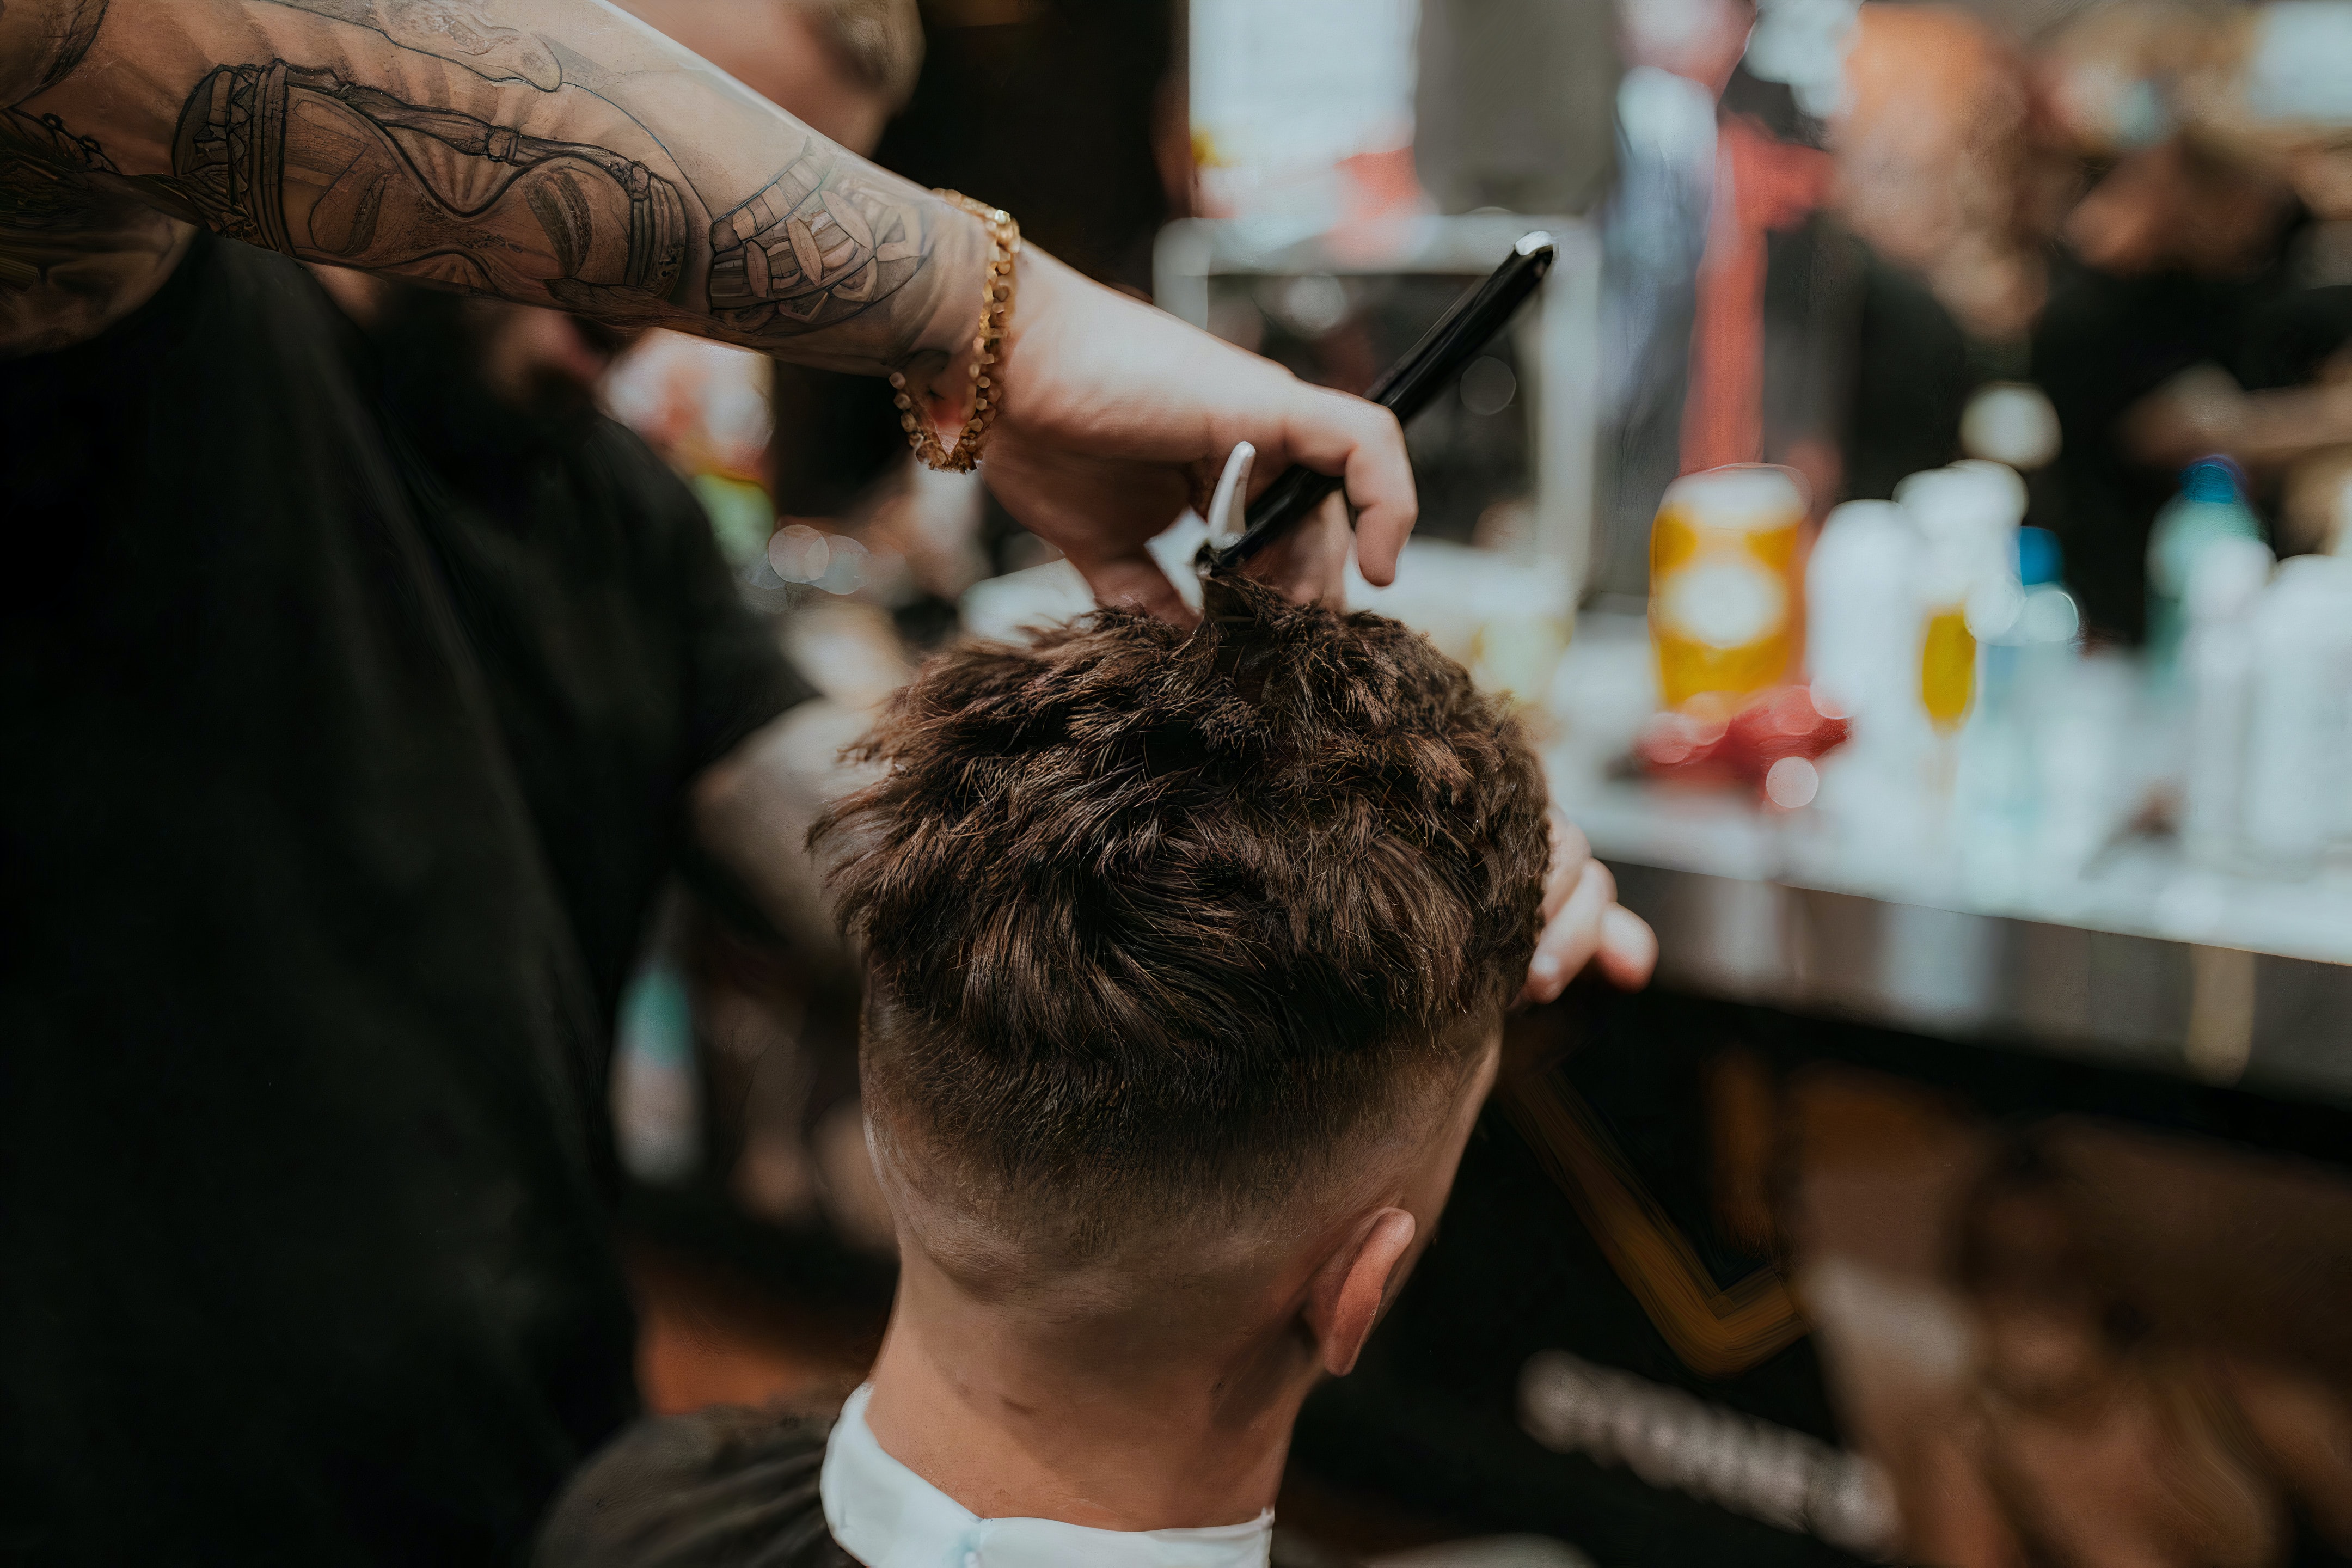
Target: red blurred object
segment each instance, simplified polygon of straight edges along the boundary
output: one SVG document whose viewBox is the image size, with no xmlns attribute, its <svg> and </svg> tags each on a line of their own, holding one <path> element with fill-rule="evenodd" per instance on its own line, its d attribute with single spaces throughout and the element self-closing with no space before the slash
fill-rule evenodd
<svg viewBox="0 0 2352 1568">
<path fill-rule="evenodd" d="M 1852 721 L 1841 713 L 1824 712 L 1806 686 L 1782 686 L 1757 694 L 1734 711 L 1722 697 L 1696 697 L 1680 709 L 1658 714 L 1636 742 L 1635 753 L 1649 772 L 1661 777 L 1702 782 L 1738 782 L 1769 795 L 1780 805 L 1803 804 L 1781 798 L 1782 790 L 1766 791 L 1775 763 L 1792 757 L 1810 763 L 1848 740 Z"/>
</svg>

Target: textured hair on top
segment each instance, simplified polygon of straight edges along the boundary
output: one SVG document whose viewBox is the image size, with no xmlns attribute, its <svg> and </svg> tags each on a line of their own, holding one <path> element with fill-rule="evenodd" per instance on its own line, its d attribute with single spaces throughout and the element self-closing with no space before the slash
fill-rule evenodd
<svg viewBox="0 0 2352 1568">
<path fill-rule="evenodd" d="M 829 879 L 845 927 L 865 944 L 870 984 L 865 1062 L 868 1100 L 887 1120 L 910 1113 L 930 1156 L 953 1165 L 955 1186 L 1027 1215 L 1041 1202 L 1080 1222 L 1071 1239 L 1104 1238 L 1089 1212 L 1237 1210 L 1284 1192 L 1356 1136 L 1391 1124 L 1444 1069 L 1464 1068 L 1525 978 L 1549 855 L 1546 789 L 1517 723 L 1423 637 L 1383 616 L 1297 606 L 1252 582 L 1210 582 L 1210 616 L 1192 632 L 1125 610 L 1102 610 L 1022 646 L 967 645 L 934 658 L 853 752 L 882 772 L 820 820 L 811 840 L 840 857 Z"/>
</svg>

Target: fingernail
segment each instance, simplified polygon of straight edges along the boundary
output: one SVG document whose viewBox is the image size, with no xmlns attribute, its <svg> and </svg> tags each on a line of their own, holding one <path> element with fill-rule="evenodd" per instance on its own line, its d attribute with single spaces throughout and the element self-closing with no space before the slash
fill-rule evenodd
<svg viewBox="0 0 2352 1568">
<path fill-rule="evenodd" d="M 1547 953 L 1536 957 L 1531 965 L 1532 972 L 1538 978 L 1548 981 L 1557 976 L 1559 967 L 1558 959 L 1553 955 Z"/>
</svg>

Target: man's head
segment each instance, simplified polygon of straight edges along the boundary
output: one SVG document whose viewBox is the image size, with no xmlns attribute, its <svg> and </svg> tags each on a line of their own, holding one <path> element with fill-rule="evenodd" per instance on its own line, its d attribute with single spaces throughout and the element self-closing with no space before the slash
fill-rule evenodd
<svg viewBox="0 0 2352 1568">
<path fill-rule="evenodd" d="M 820 133 L 860 154 L 871 153 L 889 117 L 903 107 L 914 88 L 923 56 L 923 38 L 915 0 L 621 0 L 623 7 L 788 110 Z"/>
<path fill-rule="evenodd" d="M 1125 1323 L 1119 1332 L 1226 1342 L 1266 1312 L 1310 1319 L 1311 1358 L 1341 1371 L 1436 1215 L 1491 1071 L 1501 1016 L 1527 973 L 1549 849 L 1544 785 L 1517 726 L 1423 638 L 1388 619 L 1292 606 L 1254 584 L 1220 583 L 1199 631 L 1108 610 L 1022 647 L 968 647 L 941 657 L 901 696 L 863 748 L 882 776 L 838 805 L 817 831 L 840 855 L 833 883 L 871 972 L 864 1077 L 873 1140 L 908 1260 L 971 1300 L 1018 1300 L 1037 1321 Z"/>
</svg>

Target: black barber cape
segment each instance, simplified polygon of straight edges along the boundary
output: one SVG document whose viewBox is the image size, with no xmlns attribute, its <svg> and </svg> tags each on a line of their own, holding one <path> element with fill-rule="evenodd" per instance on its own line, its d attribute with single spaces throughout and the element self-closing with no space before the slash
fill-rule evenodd
<svg viewBox="0 0 2352 1568">
<path fill-rule="evenodd" d="M 610 1447 L 576 1477 L 551 1514 L 536 1558 L 537 1568 L 859 1568 L 831 1535 L 823 1513 L 818 1484 L 832 1418 L 723 1406 L 690 1415 L 643 1423 Z"/>
<path fill-rule="evenodd" d="M 602 977 L 627 888 L 675 829 L 677 784 L 791 695 L 730 650 L 706 661 L 676 584 L 708 580 L 674 514 L 619 534 L 611 500 L 575 538 L 549 538 L 568 569 L 451 578 L 515 548 L 429 482 L 428 461 L 388 428 L 342 351 L 331 305 L 293 262 L 204 237 L 153 302 L 97 341 L 0 365 L 0 1563 L 513 1563 L 565 1473 L 631 1414 L 631 1316 L 609 1239 Z M 569 653 L 603 635 L 646 666 L 617 702 L 641 728 L 612 745 L 595 685 L 562 686 Z M 543 669 L 459 617 L 497 604 L 550 627 L 539 639 L 499 618 L 482 628 L 547 655 Z M 572 504 L 611 478 L 565 459 L 542 468 L 549 494 Z M 602 839 L 622 869 L 606 887 L 586 871 Z M 592 580 L 644 591 L 581 598 Z"/>
</svg>

